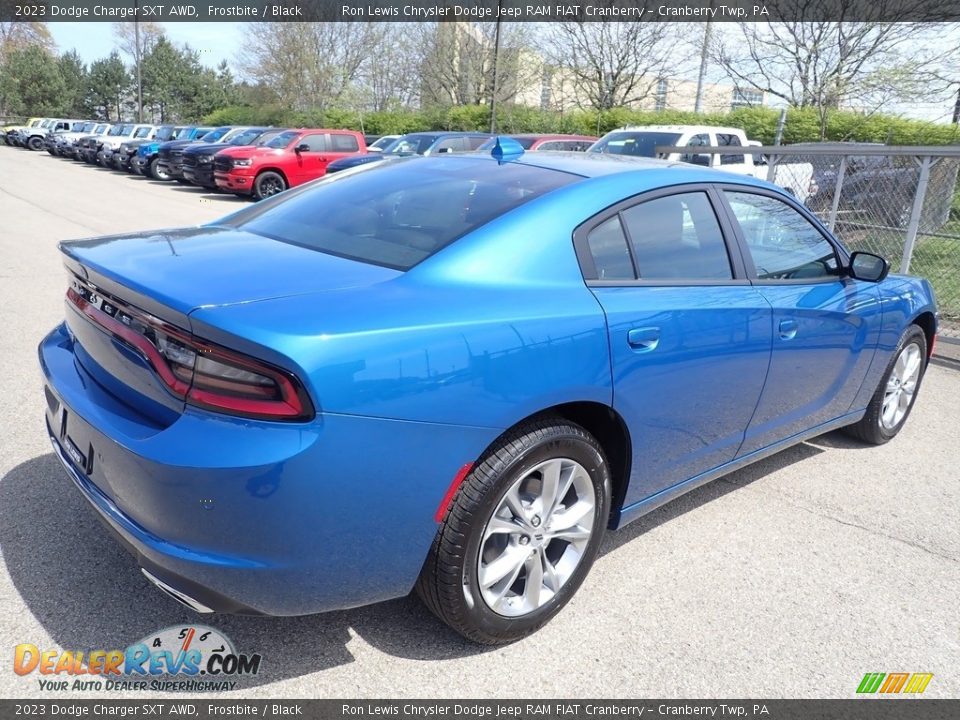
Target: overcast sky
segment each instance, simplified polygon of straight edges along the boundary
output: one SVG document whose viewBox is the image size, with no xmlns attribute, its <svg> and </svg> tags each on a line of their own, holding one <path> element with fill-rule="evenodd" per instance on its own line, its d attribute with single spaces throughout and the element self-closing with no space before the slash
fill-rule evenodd
<svg viewBox="0 0 960 720">
<path fill-rule="evenodd" d="M 213 68 L 223 60 L 227 60 L 236 76 L 235 59 L 236 50 L 242 46 L 243 23 L 226 22 L 208 23 L 172 22 L 174 23 L 158 23 L 164 27 L 169 38 L 176 44 L 188 44 L 200 53 L 200 61 Z M 74 48 L 87 63 L 109 55 L 115 43 L 110 22 L 49 22 L 48 26 L 61 52 Z M 950 121 L 955 96 L 937 98 L 919 98 L 908 104 L 889 107 L 890 112 L 914 118 L 942 122 Z M 714 80 L 722 81 L 715 67 L 710 74 Z M 955 37 L 948 40 L 960 46 L 960 38 Z"/>
</svg>

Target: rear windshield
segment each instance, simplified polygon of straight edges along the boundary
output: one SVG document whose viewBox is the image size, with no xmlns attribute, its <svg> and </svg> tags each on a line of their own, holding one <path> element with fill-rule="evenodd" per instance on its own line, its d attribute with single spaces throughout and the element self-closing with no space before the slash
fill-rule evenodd
<svg viewBox="0 0 960 720">
<path fill-rule="evenodd" d="M 656 157 L 656 146 L 675 146 L 682 136 L 678 133 L 658 132 L 649 131 L 635 132 L 626 131 L 613 133 L 594 144 L 588 151 L 594 152 L 635 156 Z"/>
<path fill-rule="evenodd" d="M 541 195 L 578 180 L 578 176 L 553 170 L 477 159 L 438 157 L 399 161 L 371 171 L 334 176 L 261 211 L 254 208 L 252 220 L 237 217 L 233 222 L 243 230 L 284 242 L 351 259 L 405 271 L 480 226 Z"/>
</svg>

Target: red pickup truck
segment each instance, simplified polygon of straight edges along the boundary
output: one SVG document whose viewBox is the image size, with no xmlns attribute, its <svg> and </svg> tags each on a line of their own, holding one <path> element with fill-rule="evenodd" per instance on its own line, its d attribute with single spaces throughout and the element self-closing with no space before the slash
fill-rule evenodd
<svg viewBox="0 0 960 720">
<path fill-rule="evenodd" d="M 239 195 L 252 195 L 258 200 L 323 176 L 329 163 L 340 158 L 368 152 L 363 135 L 355 131 L 324 129 L 298 129 L 283 132 L 263 146 L 230 148 L 217 153 L 214 158 L 214 178 L 218 188 Z"/>
</svg>

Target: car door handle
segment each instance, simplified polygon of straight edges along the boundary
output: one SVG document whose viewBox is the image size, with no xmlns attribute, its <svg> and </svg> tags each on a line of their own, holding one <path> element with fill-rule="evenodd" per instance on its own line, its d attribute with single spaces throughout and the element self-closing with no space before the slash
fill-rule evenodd
<svg viewBox="0 0 960 720">
<path fill-rule="evenodd" d="M 782 319 L 779 324 L 779 334 L 781 339 L 786 340 L 790 340 L 795 338 L 798 330 L 798 322 L 794 319 Z"/>
<path fill-rule="evenodd" d="M 648 352 L 654 350 L 658 346 L 660 338 L 660 327 L 644 327 L 642 328 L 634 328 L 628 331 L 627 336 L 627 342 L 633 349 L 639 352 Z"/>
</svg>

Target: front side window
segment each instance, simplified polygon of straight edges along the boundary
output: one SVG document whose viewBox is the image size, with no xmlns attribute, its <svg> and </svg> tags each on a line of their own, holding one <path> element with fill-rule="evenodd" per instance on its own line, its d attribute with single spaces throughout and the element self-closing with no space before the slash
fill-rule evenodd
<svg viewBox="0 0 960 720">
<path fill-rule="evenodd" d="M 680 161 L 707 166 L 711 165 L 711 156 L 706 154 L 696 153 L 685 153 L 680 156 Z M 687 147 L 704 147 L 710 145 L 710 138 L 707 133 L 694 135 L 687 142 Z"/>
<path fill-rule="evenodd" d="M 321 133 L 316 133 L 314 134 L 306 135 L 298 141 L 297 146 L 306 145 L 307 147 L 307 152 L 323 152 L 327 150 L 327 144 L 325 134 Z"/>
<path fill-rule="evenodd" d="M 729 134 L 717 133 L 717 143 L 719 147 L 742 147 L 739 137 L 734 134 Z M 720 154 L 720 165 L 741 164 L 745 162 L 744 155 L 732 155 Z"/>
<path fill-rule="evenodd" d="M 728 254 L 720 226 L 706 192 L 690 192 L 658 198 L 641 203 L 622 212 L 623 221 L 632 244 L 640 279 L 655 280 L 729 280 L 733 277 Z"/>
<path fill-rule="evenodd" d="M 759 279 L 778 280 L 822 279 L 839 276 L 839 264 L 833 247 L 813 224 L 787 203 L 769 196 L 742 192 L 724 191 L 740 227 Z"/>
</svg>

